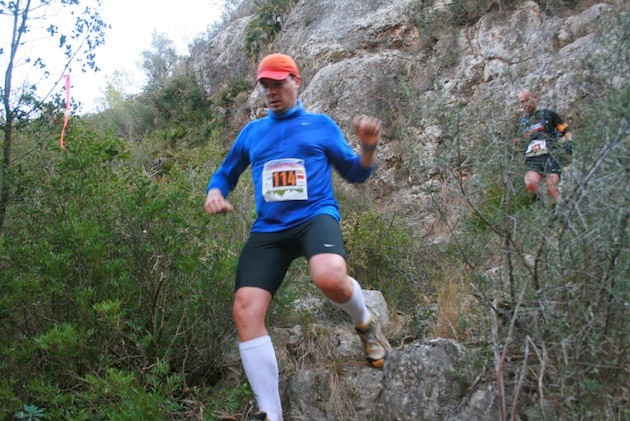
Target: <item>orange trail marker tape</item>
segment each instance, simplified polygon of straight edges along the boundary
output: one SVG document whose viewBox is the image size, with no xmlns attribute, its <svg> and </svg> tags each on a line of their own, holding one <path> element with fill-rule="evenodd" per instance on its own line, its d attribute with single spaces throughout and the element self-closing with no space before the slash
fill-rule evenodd
<svg viewBox="0 0 630 421">
<path fill-rule="evenodd" d="M 65 92 L 66 96 L 65 107 L 64 120 L 61 134 L 60 139 L 60 147 L 65 150 L 64 139 L 65 133 L 69 117 L 70 103 L 70 74 L 65 74 Z"/>
</svg>

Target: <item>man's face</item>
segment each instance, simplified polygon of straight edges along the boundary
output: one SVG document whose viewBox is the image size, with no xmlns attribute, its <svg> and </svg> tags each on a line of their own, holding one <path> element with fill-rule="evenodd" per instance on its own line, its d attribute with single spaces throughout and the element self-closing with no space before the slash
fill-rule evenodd
<svg viewBox="0 0 630 421">
<path fill-rule="evenodd" d="M 528 114 L 532 114 L 536 109 L 537 104 L 536 101 L 536 97 L 533 96 L 529 93 L 525 93 L 521 92 L 520 94 L 519 92 L 519 101 L 523 110 Z"/>
<path fill-rule="evenodd" d="M 263 94 L 268 108 L 275 114 L 281 114 L 287 111 L 291 108 L 297 105 L 298 89 L 301 83 L 301 78 L 298 76 L 289 76 L 282 80 L 277 80 L 265 78 L 260 79 L 259 84 L 260 90 Z"/>
</svg>

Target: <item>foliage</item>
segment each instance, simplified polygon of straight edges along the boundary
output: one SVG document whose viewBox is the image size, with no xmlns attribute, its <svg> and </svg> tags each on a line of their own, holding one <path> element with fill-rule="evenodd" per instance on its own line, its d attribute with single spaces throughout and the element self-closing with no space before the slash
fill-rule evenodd
<svg viewBox="0 0 630 421">
<path fill-rule="evenodd" d="M 218 107 L 225 107 L 227 108 L 233 105 L 234 101 L 239 94 L 245 92 L 251 92 L 252 87 L 251 82 L 243 79 L 235 79 L 237 80 L 230 81 L 227 87 L 223 90 L 218 93 L 218 98 L 216 98 L 215 103 Z"/>
<path fill-rule="evenodd" d="M 142 52 L 142 62 L 141 67 L 147 77 L 147 83 L 144 90 L 151 91 L 163 88 L 172 76 L 180 59 L 177 55 L 176 49 L 173 41 L 167 38 L 165 34 L 155 32 L 152 34 L 151 49 Z"/>
<path fill-rule="evenodd" d="M 24 404 L 22 410 L 15 414 L 15 418 L 21 420 L 39 420 L 43 418 L 45 414 L 45 410 L 37 407 L 36 405 L 28 405 Z"/>
<path fill-rule="evenodd" d="M 19 180 L 10 179 L 9 173 L 12 165 L 12 152 L 17 130 L 32 117 L 42 110 L 46 98 L 59 84 L 65 72 L 72 69 L 72 65 L 78 64 L 82 71 L 96 68 L 94 50 L 103 43 L 106 26 L 99 13 L 97 0 L 95 5 L 92 1 L 63 0 L 59 2 L 50 0 L 22 2 L 0 2 L 0 20 L 7 31 L 9 41 L 0 45 L 0 55 L 3 59 L 5 81 L 0 88 L 3 115 L 0 119 L 0 129 L 3 135 L 3 147 L 2 162 L 0 166 L 0 235 L 3 231 L 6 214 L 11 200 L 10 191 Z M 46 61 L 60 59 L 62 64 L 57 68 L 49 68 Z M 44 20 L 50 24 L 46 27 L 40 26 L 36 23 Z M 45 56 L 34 56 L 33 51 L 45 52 Z M 59 74 L 58 78 L 48 82 L 52 73 Z M 61 32 L 59 28 L 70 28 L 68 32 Z M 47 88 L 51 89 L 45 94 Z"/>
<path fill-rule="evenodd" d="M 187 162 L 177 162 L 159 182 L 153 181 L 131 164 L 133 156 L 123 142 L 105 134 L 94 133 L 76 119 L 69 127 L 66 151 L 55 151 L 55 143 L 39 144 L 14 171 L 20 172 L 23 189 L 15 191 L 16 202 L 10 211 L 2 248 L 1 345 L 2 408 L 16 412 L 17 397 L 46 409 L 46 413 L 83 418 L 102 413 L 89 411 L 141 411 L 146 416 L 159 407 L 167 407 L 188 384 L 211 382 L 220 374 L 224 342 L 231 337 L 233 328 L 230 317 L 232 279 L 237 250 L 243 238 L 220 235 L 222 221 L 203 218 L 202 208 L 205 177 Z M 71 388 L 78 394 L 69 400 L 59 391 Z M 218 160 L 200 149 L 198 157 L 210 162 Z M 119 394 L 109 397 L 94 388 L 105 388 Z M 29 130 L 44 131 L 34 123 Z"/>
<path fill-rule="evenodd" d="M 165 147 L 172 150 L 188 146 L 196 146 L 206 143 L 212 132 L 222 127 L 224 117 L 217 112 L 203 89 L 196 81 L 193 72 L 177 56 L 172 42 L 162 34 L 153 33 L 152 49 L 143 51 L 143 68 L 148 77 L 147 83 L 140 95 L 130 96 L 125 95 L 124 75 L 119 75 L 107 86 L 104 111 L 91 117 L 92 124 L 98 124 L 101 130 L 113 130 L 117 135 L 130 140 L 143 141 L 147 139 L 159 138 L 165 141 Z"/>
<path fill-rule="evenodd" d="M 388 220 L 380 213 L 372 209 L 359 212 L 346 212 L 341 225 L 347 251 L 348 266 L 352 276 L 360 280 L 364 288 L 382 291 L 387 298 L 390 305 L 401 310 L 412 310 L 416 303 L 421 292 L 415 288 L 416 269 L 412 257 L 413 248 L 411 238 L 401 222 L 392 217 Z"/>
<path fill-rule="evenodd" d="M 420 0 L 414 0 L 410 2 L 410 13 L 411 21 L 420 31 L 423 41 L 421 46 L 426 47 L 430 47 L 441 38 L 453 33 L 459 27 L 463 27 L 470 24 L 474 24 L 478 20 L 487 12 L 493 1 L 483 0 L 455 0 L 447 5 L 441 4 L 436 4 L 432 1 L 427 2 Z"/>
<path fill-rule="evenodd" d="M 254 13 L 255 17 L 248 24 L 245 33 L 245 48 L 246 52 L 251 59 L 255 60 L 260 52 L 266 45 L 270 44 L 281 29 L 284 22 L 284 16 L 296 2 L 295 0 L 266 0 L 258 2 Z"/>
<path fill-rule="evenodd" d="M 248 383 L 244 381 L 239 385 L 235 387 L 221 388 L 217 388 L 211 391 L 208 406 L 209 412 L 219 419 L 230 418 L 241 409 L 250 405 L 254 397 L 253 393 Z"/>
</svg>

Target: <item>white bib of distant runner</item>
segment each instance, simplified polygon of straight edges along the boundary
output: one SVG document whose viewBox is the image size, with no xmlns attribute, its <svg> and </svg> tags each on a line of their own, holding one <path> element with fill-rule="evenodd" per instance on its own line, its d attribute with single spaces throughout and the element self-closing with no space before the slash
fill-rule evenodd
<svg viewBox="0 0 630 421">
<path fill-rule="evenodd" d="M 262 185 L 264 200 L 270 202 L 298 200 L 308 200 L 307 183 L 307 176 L 304 164 L 304 160 L 300 159 L 287 158 L 287 159 L 272 160 L 264 164 L 262 175 Z"/>
<path fill-rule="evenodd" d="M 546 154 L 548 153 L 547 148 L 547 144 L 545 140 L 533 140 L 528 146 L 525 154 L 527 157 L 531 157 Z"/>
</svg>

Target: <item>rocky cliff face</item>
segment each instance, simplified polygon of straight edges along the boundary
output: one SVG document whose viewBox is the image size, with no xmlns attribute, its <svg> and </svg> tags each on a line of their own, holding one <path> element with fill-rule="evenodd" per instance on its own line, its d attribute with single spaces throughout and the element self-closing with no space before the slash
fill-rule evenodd
<svg viewBox="0 0 630 421">
<path fill-rule="evenodd" d="M 508 136 L 497 129 L 517 114 L 517 91 L 526 86 L 541 93 L 541 106 L 556 109 L 566 120 L 579 119 L 579 105 L 593 96 L 582 82 L 592 70 L 587 61 L 603 48 L 596 34 L 603 25 L 607 25 L 620 6 L 606 3 L 575 4 L 573 8 L 553 11 L 534 1 L 488 4 L 485 10 L 461 10 L 455 0 L 416 1 L 402 0 L 301 0 L 281 16 L 282 26 L 273 41 L 261 46 L 259 54 L 282 52 L 292 55 L 301 67 L 304 79 L 301 98 L 309 111 L 328 113 L 349 135 L 352 117 L 360 112 L 380 116 L 386 127 L 378 153 L 381 165 L 370 185 L 382 210 L 410 214 L 410 225 L 428 240 L 439 241 L 443 233 L 428 229 L 436 219 L 427 208 L 427 191 L 444 189 L 440 175 L 446 162 L 440 156 L 442 143 L 455 115 L 469 123 L 457 135 L 464 147 L 473 147 L 479 136 Z M 371 419 L 396 420 L 423 419 L 495 419 L 498 413 L 491 384 L 475 384 L 476 373 L 461 369 L 467 365 L 467 353 L 461 345 L 445 340 L 416 342 L 397 349 L 382 371 L 369 369 L 359 355 L 347 355 L 346 349 L 360 349 L 352 341 L 352 332 L 326 328 L 314 336 L 330 338 L 331 360 L 345 358 L 343 367 L 314 368 L 310 366 L 293 374 L 286 372 L 282 381 L 289 419 Z M 245 52 L 245 34 L 254 15 L 232 20 L 192 59 L 196 76 L 211 96 L 236 79 L 254 80 L 255 64 Z M 255 89 L 238 104 L 241 122 L 259 116 L 265 107 Z M 309 339 L 301 332 L 276 332 L 288 348 Z"/>
<path fill-rule="evenodd" d="M 378 155 L 382 165 L 371 183 L 384 209 L 406 209 L 413 215 L 419 231 L 431 225 L 434 218 L 426 210 L 427 195 L 422 191 L 441 189 L 439 174 L 445 169 L 438 157 L 449 119 L 456 114 L 468 121 L 465 131 L 458 133 L 461 143 L 470 145 L 479 138 L 496 132 L 496 127 L 511 121 L 517 112 L 517 93 L 524 85 L 541 93 L 541 107 L 551 107 L 571 122 L 579 111 L 579 104 L 591 95 L 580 83 L 591 70 L 584 61 L 601 48 L 595 35 L 617 10 L 613 5 L 604 3 L 578 7 L 553 14 L 533 1 L 519 2 L 503 9 L 497 4 L 482 15 L 455 14 L 455 0 L 425 2 L 402 0 L 350 0 L 341 2 L 330 0 L 302 0 L 281 16 L 282 26 L 273 42 L 262 46 L 259 55 L 271 52 L 282 52 L 292 55 L 300 66 L 304 79 L 301 97 L 308 110 L 330 114 L 346 133 L 350 133 L 352 117 L 359 113 L 375 114 L 385 121 L 385 130 Z M 225 26 L 192 60 L 196 75 L 210 95 L 220 91 L 237 79 L 254 81 L 255 63 L 244 51 L 247 26 L 255 16 L 251 15 L 236 20 Z M 239 124 L 260 115 L 265 107 L 252 85 L 252 94 L 241 104 Z"/>
</svg>

